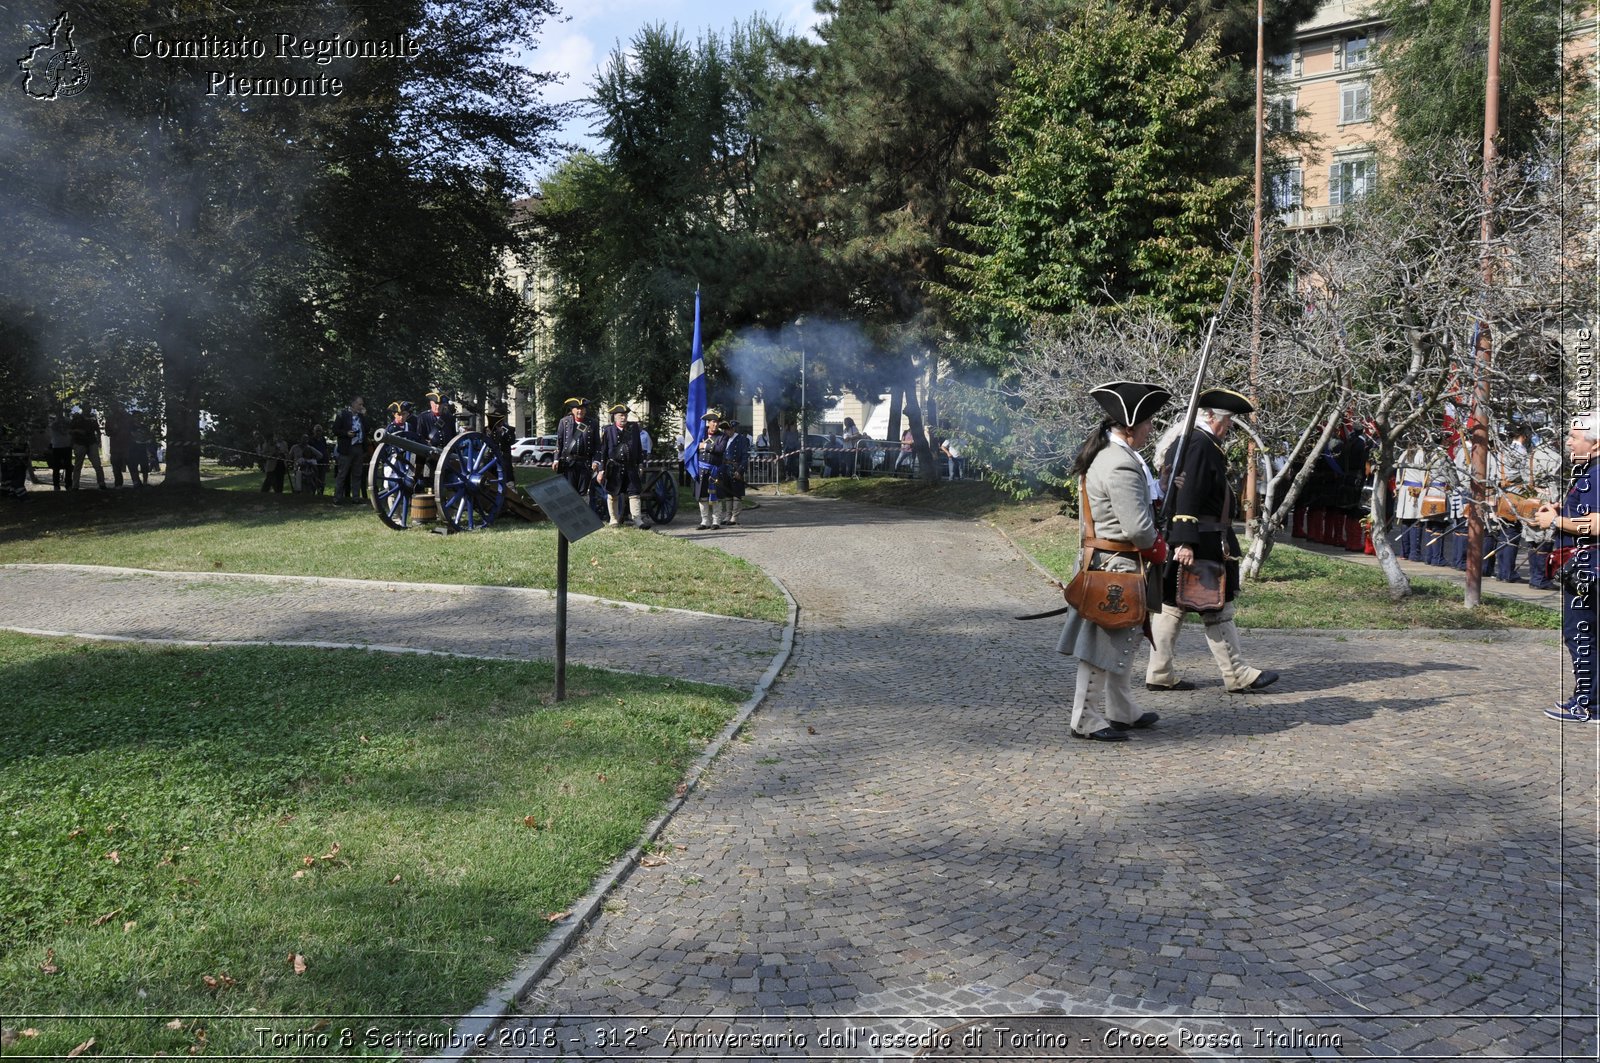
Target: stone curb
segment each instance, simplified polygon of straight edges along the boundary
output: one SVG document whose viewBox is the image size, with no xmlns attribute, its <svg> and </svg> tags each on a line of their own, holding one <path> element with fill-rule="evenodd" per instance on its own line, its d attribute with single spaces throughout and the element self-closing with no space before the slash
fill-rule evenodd
<svg viewBox="0 0 1600 1063">
<path fill-rule="evenodd" d="M 163 577 L 194 580 L 226 580 L 374 588 L 396 591 L 420 590 L 442 592 L 488 592 L 510 596 L 534 596 L 546 601 L 554 599 L 556 591 L 539 588 L 527 588 L 469 584 L 412 583 L 388 580 L 364 580 L 351 578 L 227 572 L 201 572 L 141 569 L 135 568 L 57 563 L 11 563 L 0 565 L 0 569 L 56 571 Z M 568 591 L 569 600 L 640 612 L 662 612 L 746 623 L 769 624 L 773 621 L 608 599 Z"/>
<path fill-rule="evenodd" d="M 768 575 L 787 601 L 788 617 L 779 650 L 736 715 L 687 771 L 683 793 L 670 799 L 662 812 L 644 828 L 636 845 L 612 864 L 585 896 L 572 906 L 572 916 L 553 931 L 508 979 L 490 992 L 482 1004 L 456 1021 L 450 1035 L 450 1049 L 444 1053 L 421 1058 L 422 1063 L 451 1063 L 473 1057 L 479 1048 L 488 1047 L 493 1030 L 537 984 L 598 917 L 605 899 L 628 879 L 648 849 L 692 795 L 708 769 L 760 705 L 793 651 L 799 606 L 784 584 Z"/>
</svg>

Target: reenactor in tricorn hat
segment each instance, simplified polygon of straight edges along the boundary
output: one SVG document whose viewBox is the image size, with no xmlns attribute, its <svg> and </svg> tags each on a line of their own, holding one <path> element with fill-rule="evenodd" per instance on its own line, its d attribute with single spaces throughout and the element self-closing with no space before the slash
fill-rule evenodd
<svg viewBox="0 0 1600 1063">
<path fill-rule="evenodd" d="M 417 415 L 416 430 L 421 441 L 435 447 L 443 447 L 457 434 L 455 411 L 446 393 L 439 389 L 432 389 L 425 394 L 429 407 Z"/>
<path fill-rule="evenodd" d="M 1262 691 L 1280 678 L 1277 672 L 1248 665 L 1243 659 L 1234 618 L 1233 601 L 1238 592 L 1240 545 L 1232 527 L 1233 494 L 1227 475 L 1227 458 L 1223 443 L 1236 415 L 1251 413 L 1256 408 L 1250 398 L 1229 389 L 1213 388 L 1199 393 L 1197 421 L 1183 449 L 1182 468 L 1171 468 L 1182 423 L 1159 448 L 1168 489 L 1163 505 L 1171 511 L 1169 537 L 1172 551 L 1165 568 L 1161 611 L 1151 613 L 1153 644 L 1146 677 L 1149 690 L 1190 690 L 1195 684 L 1177 677 L 1173 657 L 1185 609 L 1176 603 L 1179 568 L 1193 568 L 1197 562 L 1217 562 L 1223 567 L 1224 603 L 1221 608 L 1200 613 L 1208 643 L 1229 693 Z"/>
<path fill-rule="evenodd" d="M 625 494 L 628 499 L 631 513 L 638 528 L 642 530 L 652 527 L 643 510 L 641 464 L 645 457 L 639 424 L 628 420 L 629 409 L 621 403 L 610 407 L 611 422 L 602 429 L 592 467 L 598 481 L 605 491 L 611 527 L 621 527 L 619 496 Z"/>
<path fill-rule="evenodd" d="M 1077 681 L 1069 727 L 1075 738 L 1117 743 L 1128 740 L 1128 731 L 1150 728 L 1160 717 L 1142 710 L 1131 693 L 1132 655 L 1142 636 L 1138 605 L 1150 601 L 1146 563 L 1159 564 L 1166 550 L 1157 530 L 1154 505 L 1155 480 L 1139 451 L 1149 440 L 1153 416 L 1170 400 L 1170 392 L 1156 384 L 1118 380 L 1093 389 L 1090 394 L 1106 413 L 1081 447 L 1072 471 L 1079 478 L 1084 544 L 1080 562 L 1083 572 L 1115 574 L 1114 579 L 1144 592 L 1117 596 L 1122 605 L 1110 608 L 1111 590 L 1099 601 L 1104 612 L 1098 616 L 1092 608 L 1070 608 L 1056 650 L 1078 659 Z M 1108 616 L 1120 618 L 1117 625 L 1101 623 Z"/>
<path fill-rule="evenodd" d="M 720 431 L 722 416 L 717 409 L 708 409 L 703 418 L 705 438 L 700 441 L 698 452 L 698 472 L 694 488 L 694 496 L 699 506 L 701 520 L 697 530 L 717 529 L 721 527 L 721 520 L 717 510 L 721 472 L 729 437 Z"/>
<path fill-rule="evenodd" d="M 598 443 L 598 434 L 592 421 L 587 418 L 588 400 L 582 397 L 571 397 L 564 402 L 568 412 L 558 424 L 556 453 L 554 463 L 555 471 L 564 475 L 575 490 L 585 499 L 589 497 L 594 472 L 593 463 Z"/>
</svg>

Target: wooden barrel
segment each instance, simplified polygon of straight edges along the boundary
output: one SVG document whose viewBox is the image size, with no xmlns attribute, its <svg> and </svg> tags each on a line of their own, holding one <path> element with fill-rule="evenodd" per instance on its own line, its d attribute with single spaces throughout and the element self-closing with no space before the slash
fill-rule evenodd
<svg viewBox="0 0 1600 1063">
<path fill-rule="evenodd" d="M 435 521 L 437 517 L 436 497 L 431 492 L 418 492 L 411 497 L 410 504 L 410 522 L 417 523 L 426 523 Z"/>
</svg>

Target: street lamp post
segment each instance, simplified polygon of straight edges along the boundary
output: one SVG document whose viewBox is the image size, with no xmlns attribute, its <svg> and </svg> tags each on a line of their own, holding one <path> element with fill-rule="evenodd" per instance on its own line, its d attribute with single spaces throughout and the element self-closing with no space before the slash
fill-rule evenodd
<svg viewBox="0 0 1600 1063">
<path fill-rule="evenodd" d="M 801 399 L 799 416 L 800 462 L 797 479 L 797 489 L 802 492 L 809 492 L 809 476 L 810 454 L 808 446 L 808 427 L 806 397 L 806 352 L 803 334 L 803 317 L 796 319 L 796 335 L 799 341 L 800 351 L 800 369 Z"/>
</svg>

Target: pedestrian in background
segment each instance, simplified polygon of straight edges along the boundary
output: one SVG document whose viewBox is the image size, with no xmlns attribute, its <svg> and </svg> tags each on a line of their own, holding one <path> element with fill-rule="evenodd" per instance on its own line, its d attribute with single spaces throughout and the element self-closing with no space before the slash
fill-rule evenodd
<svg viewBox="0 0 1600 1063">
<path fill-rule="evenodd" d="M 700 522 L 697 531 L 721 528 L 721 519 L 717 509 L 722 464 L 725 456 L 728 438 L 721 430 L 721 412 L 713 409 L 706 411 L 703 417 L 705 436 L 698 444 L 698 471 L 693 494 L 699 507 Z"/>
<path fill-rule="evenodd" d="M 101 426 L 93 410 L 86 406 L 74 406 L 70 426 L 74 459 L 73 480 L 76 489 L 81 489 L 83 465 L 86 459 L 92 465 L 100 490 L 108 490 L 101 461 Z"/>
<path fill-rule="evenodd" d="M 1561 574 L 1563 639 L 1572 662 L 1573 687 L 1571 696 L 1546 711 L 1546 717 L 1563 722 L 1598 722 L 1600 717 L 1595 701 L 1596 638 L 1600 635 L 1600 595 L 1595 586 L 1600 570 L 1600 549 L 1595 542 L 1600 533 L 1600 470 L 1594 462 L 1600 440 L 1600 419 L 1593 413 L 1574 419 L 1565 443 L 1572 463 L 1568 491 L 1559 507 L 1547 503 L 1539 508 L 1532 519 L 1538 527 L 1555 531 L 1554 565 Z"/>
<path fill-rule="evenodd" d="M 589 499 L 593 481 L 594 459 L 598 444 L 598 433 L 588 416 L 588 399 L 581 397 L 570 397 L 565 402 L 568 412 L 558 424 L 556 454 L 553 467 L 555 472 L 565 476 L 572 487 L 582 498 Z"/>
<path fill-rule="evenodd" d="M 363 453 L 366 437 L 370 433 L 366 418 L 364 399 L 359 395 L 352 398 L 348 406 L 337 415 L 333 427 L 335 442 L 335 462 L 336 472 L 334 505 L 340 505 L 355 501 L 358 493 L 356 480 L 360 479 L 359 463 Z"/>
<path fill-rule="evenodd" d="M 52 472 L 53 490 L 71 490 L 75 483 L 72 466 L 72 438 L 69 415 L 62 409 L 57 409 L 48 422 L 49 454 L 49 466 Z"/>
</svg>

